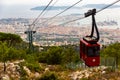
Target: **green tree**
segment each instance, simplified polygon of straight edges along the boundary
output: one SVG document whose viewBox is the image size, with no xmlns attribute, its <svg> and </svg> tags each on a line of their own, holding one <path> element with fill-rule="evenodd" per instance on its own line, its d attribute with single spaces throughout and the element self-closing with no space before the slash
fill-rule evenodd
<svg viewBox="0 0 120 80">
<path fill-rule="evenodd" d="M 101 51 L 101 56 L 106 57 L 115 57 L 116 61 L 116 65 L 120 64 L 119 59 L 120 61 L 120 43 L 113 43 L 115 44 L 111 44 L 102 50 Z M 117 65 L 117 67 L 118 67 L 118 66 Z"/>
<path fill-rule="evenodd" d="M 47 52 L 47 63 L 50 64 L 60 64 L 62 60 L 62 48 L 60 47 L 51 47 Z"/>
<path fill-rule="evenodd" d="M 57 46 L 54 46 L 49 48 L 48 47 L 47 51 L 45 51 L 41 52 L 38 56 L 39 56 L 39 62 L 51 64 L 61 64 L 62 58 L 62 51 L 63 49 L 62 48 Z"/>
<path fill-rule="evenodd" d="M 0 60 L 4 62 L 4 73 L 6 70 L 6 64 L 5 64 L 7 60 L 8 53 L 9 49 L 6 45 L 6 43 L 4 43 L 0 42 L 0 58 L 1 56 Z"/>
<path fill-rule="evenodd" d="M 64 49 L 63 54 L 63 61 L 61 62 L 66 63 L 75 62 L 79 62 L 80 61 L 79 56 L 79 55 L 76 50 L 75 50 L 73 46 L 68 46 L 68 47 Z"/>
<path fill-rule="evenodd" d="M 6 71 L 6 63 L 5 65 L 6 61 L 15 60 L 24 59 L 26 55 L 25 53 L 26 52 L 22 50 L 18 50 L 12 47 L 8 47 L 7 44 L 8 43 L 3 42 L 5 43 L 0 42 L 0 58 L 1 56 L 0 61 L 2 61 L 4 64 L 4 71 Z"/>
<path fill-rule="evenodd" d="M 72 62 L 79 62 L 80 61 L 79 57 L 79 53 L 75 50 L 74 46 L 69 46 L 71 45 L 67 46 L 56 46 L 48 48 L 47 50 L 42 52 L 38 55 L 36 55 L 40 57 L 38 58 L 39 62 L 51 64 L 64 64 Z"/>
<path fill-rule="evenodd" d="M 22 40 L 20 36 L 15 34 L 7 33 L 1 33 L 0 31 L 0 41 L 5 42 L 6 42 L 9 47 L 13 46 L 17 43 L 23 42 L 22 41 Z"/>
</svg>

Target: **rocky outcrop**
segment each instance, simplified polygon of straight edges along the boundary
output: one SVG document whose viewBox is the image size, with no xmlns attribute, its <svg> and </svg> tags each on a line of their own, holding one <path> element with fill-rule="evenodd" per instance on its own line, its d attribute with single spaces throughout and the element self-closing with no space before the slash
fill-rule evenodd
<svg viewBox="0 0 120 80">
<path fill-rule="evenodd" d="M 86 80 L 88 79 L 89 80 L 111 80 L 109 79 L 114 80 L 120 80 L 120 73 L 119 71 L 115 72 L 108 71 L 110 70 L 110 68 L 103 66 L 91 68 L 85 67 L 87 68 L 83 68 L 82 70 L 73 71 L 75 70 L 71 71 L 71 70 L 69 71 L 61 69 L 62 68 L 58 65 L 49 65 L 40 63 L 40 66 L 43 67 L 45 67 L 39 72 L 33 71 L 28 68 L 27 66 L 23 66 L 18 63 L 24 62 L 24 60 L 18 60 L 20 61 L 8 62 L 6 64 L 6 72 L 4 72 L 4 64 L 2 63 L 0 63 L 0 80 L 22 80 L 20 79 L 24 80 L 22 79 L 27 80 L 25 79 L 30 80 L 38 80 L 42 77 L 41 76 L 45 75 L 49 75 L 45 73 L 49 73 L 50 71 L 50 73 L 54 72 L 57 76 L 59 76 L 60 79 L 65 80 L 80 80 L 84 78 L 86 78 Z"/>
<path fill-rule="evenodd" d="M 99 66 L 101 67 L 88 68 L 85 69 L 85 70 L 73 72 L 73 73 L 68 76 L 73 80 L 79 80 L 83 78 L 87 78 L 88 80 L 88 78 L 97 74 L 105 74 L 106 72 L 107 67 L 103 66 Z"/>
<path fill-rule="evenodd" d="M 4 72 L 4 64 L 2 63 L 0 63 L 0 80 L 12 80 L 10 79 L 16 80 L 20 80 L 21 76 L 21 66 L 20 68 L 19 63 L 24 62 L 24 60 L 20 60 L 18 61 L 10 62 L 6 62 L 6 72 Z M 23 70 L 25 71 L 27 75 L 25 76 L 31 79 L 40 77 L 40 74 L 37 72 L 33 73 L 25 66 L 23 66 Z"/>
<path fill-rule="evenodd" d="M 24 60 L 20 60 L 18 61 L 10 62 L 6 62 L 6 71 L 4 73 L 4 64 L 2 63 L 0 63 L 1 68 L 0 69 L 0 79 L 3 80 L 9 80 L 14 79 L 19 80 L 20 78 L 20 71 L 19 73 L 20 69 L 20 66 L 18 64 L 22 62 L 24 62 Z"/>
</svg>

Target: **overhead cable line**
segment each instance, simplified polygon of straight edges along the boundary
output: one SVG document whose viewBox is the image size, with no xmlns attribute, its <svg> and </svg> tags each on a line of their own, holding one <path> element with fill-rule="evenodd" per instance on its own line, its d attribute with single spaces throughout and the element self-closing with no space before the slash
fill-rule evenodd
<svg viewBox="0 0 120 80">
<path fill-rule="evenodd" d="M 73 22 L 80 20 L 85 18 L 86 17 L 81 17 L 76 19 L 63 23 L 58 25 L 58 26 L 67 24 Z"/>
<path fill-rule="evenodd" d="M 75 3 L 61 12 L 57 14 L 49 19 L 41 23 L 41 24 L 44 23 L 48 22 L 48 21 L 53 19 L 59 15 L 63 13 L 76 5 L 82 1 L 83 0 L 79 0 L 79 1 Z"/>
<path fill-rule="evenodd" d="M 33 52 L 34 51 L 33 42 L 33 34 L 37 31 L 33 31 L 31 28 L 32 25 L 34 29 L 34 25 L 35 23 L 38 19 L 48 7 L 52 2 L 54 0 L 51 0 L 48 4 L 38 16 L 33 22 L 31 25 L 29 25 L 28 31 L 25 31 L 25 34 L 28 34 L 29 44 L 29 53 Z"/>
<path fill-rule="evenodd" d="M 52 2 L 54 0 L 51 0 L 43 10 L 33 22 L 30 26 L 34 25 L 32 26 L 34 26 L 35 23 L 43 13 L 49 6 Z M 32 30 L 32 29 L 31 28 L 31 30 Z"/>
<path fill-rule="evenodd" d="M 50 11 L 53 7 L 59 0 L 56 0 L 48 9 L 43 15 L 41 16 L 44 16 L 48 11 L 49 9 Z M 33 31 L 34 26 L 32 29 Z M 36 27 L 35 30 L 37 29 Z"/>
<path fill-rule="evenodd" d="M 41 16 L 44 16 L 48 11 L 49 9 L 50 11 L 53 7 L 59 0 L 56 0 L 48 9 L 43 15 Z"/>
<path fill-rule="evenodd" d="M 96 13 L 103 11 L 105 9 L 110 7 L 115 4 L 119 2 L 120 0 L 118 0 L 114 2 L 103 8 L 97 11 Z"/>
<path fill-rule="evenodd" d="M 79 0 L 79 1 L 75 3 L 61 12 L 57 14 L 51 18 L 49 19 L 52 19 L 56 17 L 66 11 L 73 7 L 82 1 L 83 0 Z"/>
<path fill-rule="evenodd" d="M 118 0 L 114 2 L 103 8 L 95 12 L 98 13 L 104 10 L 105 9 L 106 9 L 119 2 L 120 0 Z M 83 17 L 81 17 L 67 22 L 60 24 L 58 24 L 60 25 L 58 26 L 63 25 L 76 21 L 86 18 L 85 16 Z"/>
</svg>

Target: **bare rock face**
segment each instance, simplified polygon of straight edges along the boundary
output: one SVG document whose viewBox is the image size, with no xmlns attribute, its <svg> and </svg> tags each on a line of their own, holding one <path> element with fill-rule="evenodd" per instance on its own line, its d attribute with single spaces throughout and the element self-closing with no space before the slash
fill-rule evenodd
<svg viewBox="0 0 120 80">
<path fill-rule="evenodd" d="M 49 68 L 45 68 L 45 72 L 51 71 L 49 69 Z"/>
<path fill-rule="evenodd" d="M 23 66 L 23 68 L 29 76 L 31 75 L 31 71 L 25 66 Z"/>
<path fill-rule="evenodd" d="M 10 80 L 10 77 L 8 75 L 4 75 L 4 77 L 3 75 L 1 79 L 4 80 Z"/>
<path fill-rule="evenodd" d="M 84 70 L 80 71 L 77 71 L 69 75 L 69 77 L 73 80 L 79 80 L 83 78 L 88 78 L 96 74 L 96 73 L 99 74 L 105 74 L 107 72 L 105 70 L 108 68 L 104 66 L 99 66 L 101 67 L 88 68 Z"/>
<path fill-rule="evenodd" d="M 20 79 L 20 72 L 19 74 L 20 66 L 18 64 L 21 62 L 25 61 L 23 60 L 18 60 L 20 61 L 10 62 L 6 62 L 6 71 L 4 73 L 4 64 L 2 63 L 0 63 L 1 68 L 0 69 L 0 80 L 9 80 L 13 79 L 18 80 Z"/>
<path fill-rule="evenodd" d="M 35 72 L 34 76 L 36 77 L 34 78 L 39 78 L 40 76 L 41 75 L 37 72 Z"/>
<path fill-rule="evenodd" d="M 20 63 L 25 61 L 23 60 L 17 60 L 19 61 L 10 62 L 6 62 L 6 70 L 4 73 L 4 63 L 0 63 L 0 80 L 20 80 L 21 78 L 21 73 L 23 74 L 23 72 L 21 72 L 21 66 L 20 68 L 19 62 Z M 40 77 L 41 76 L 40 73 L 36 72 L 31 72 L 31 70 L 25 66 L 22 66 L 24 71 L 25 71 L 26 75 L 26 78 L 31 79 L 35 79 Z M 47 70 L 47 69 L 46 68 L 46 70 Z"/>
</svg>

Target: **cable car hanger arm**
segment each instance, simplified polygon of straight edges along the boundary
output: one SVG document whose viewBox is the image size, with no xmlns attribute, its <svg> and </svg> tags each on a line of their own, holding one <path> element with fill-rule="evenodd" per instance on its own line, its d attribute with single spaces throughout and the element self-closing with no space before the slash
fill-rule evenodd
<svg viewBox="0 0 120 80">
<path fill-rule="evenodd" d="M 86 16 L 84 17 L 88 17 L 92 15 L 95 15 L 96 11 L 96 9 L 91 9 L 93 10 L 89 10 L 87 13 L 83 14 Z"/>
<path fill-rule="evenodd" d="M 86 13 L 84 14 L 86 18 L 87 17 L 92 16 L 92 27 L 91 34 L 89 36 L 85 36 L 83 39 L 89 42 L 98 42 L 99 40 L 99 33 L 96 23 L 95 19 L 96 9 L 91 9 L 93 10 L 90 10 Z M 93 36 L 94 32 L 94 28 L 96 31 L 97 37 L 95 37 Z"/>
</svg>

